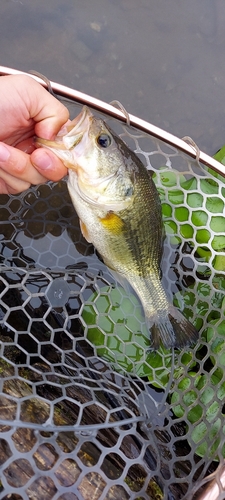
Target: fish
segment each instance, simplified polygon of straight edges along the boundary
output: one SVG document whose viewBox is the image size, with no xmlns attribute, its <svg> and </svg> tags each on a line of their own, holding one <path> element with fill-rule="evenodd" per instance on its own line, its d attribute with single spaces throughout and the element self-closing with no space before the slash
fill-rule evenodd
<svg viewBox="0 0 225 500">
<path fill-rule="evenodd" d="M 71 122 L 65 125 L 53 141 L 36 137 L 36 147 L 48 147 L 60 158 L 68 169 L 68 188 L 73 205 L 79 217 L 82 234 L 87 241 L 93 244 L 116 280 L 127 290 L 132 290 L 138 296 L 143 308 L 151 343 L 150 348 L 156 350 L 162 345 L 166 348 L 181 348 L 196 341 L 198 337 L 198 331 L 169 300 L 161 282 L 161 262 L 164 238 L 161 205 L 159 195 L 151 174 L 138 157 L 112 129 L 101 119 L 94 116 L 88 107 L 84 106 L 80 114 Z"/>
</svg>

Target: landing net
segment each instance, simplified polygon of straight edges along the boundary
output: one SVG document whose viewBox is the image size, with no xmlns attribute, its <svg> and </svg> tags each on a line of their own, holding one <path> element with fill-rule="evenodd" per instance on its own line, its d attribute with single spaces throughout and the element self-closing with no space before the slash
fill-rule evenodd
<svg viewBox="0 0 225 500">
<path fill-rule="evenodd" d="M 129 295 L 116 283 L 94 249 L 81 235 L 78 218 L 69 198 L 66 180 L 34 187 L 18 196 L 1 195 L 0 226 L 1 263 L 0 288 L 0 499 L 21 500 L 91 500 L 128 500 L 195 499 L 204 497 L 205 488 L 213 488 L 218 498 L 222 498 L 225 443 L 224 397 L 225 393 L 225 185 L 223 177 L 215 172 L 216 162 L 200 153 L 200 161 L 195 159 L 196 151 L 179 140 L 173 144 L 170 135 L 168 141 L 138 127 L 124 125 L 106 110 L 104 118 L 152 172 L 161 197 L 165 234 L 164 254 L 162 262 L 163 284 L 172 301 L 199 330 L 199 342 L 190 348 L 151 352 L 141 307 L 135 296 Z M 73 105 L 71 115 L 76 116 L 80 110 L 80 105 Z"/>
</svg>

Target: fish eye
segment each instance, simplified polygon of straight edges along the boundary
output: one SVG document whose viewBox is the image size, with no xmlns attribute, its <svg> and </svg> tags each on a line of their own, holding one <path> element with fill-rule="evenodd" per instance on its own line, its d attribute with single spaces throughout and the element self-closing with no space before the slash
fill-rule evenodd
<svg viewBox="0 0 225 500">
<path fill-rule="evenodd" d="M 126 189 L 124 195 L 125 193 L 125 196 L 129 197 L 133 195 L 133 191 L 134 191 L 132 186 L 131 186 Z"/>
<path fill-rule="evenodd" d="M 97 137 L 97 143 L 100 147 L 105 148 L 109 147 L 111 143 L 111 139 L 110 135 L 103 133 L 101 134 Z"/>
</svg>

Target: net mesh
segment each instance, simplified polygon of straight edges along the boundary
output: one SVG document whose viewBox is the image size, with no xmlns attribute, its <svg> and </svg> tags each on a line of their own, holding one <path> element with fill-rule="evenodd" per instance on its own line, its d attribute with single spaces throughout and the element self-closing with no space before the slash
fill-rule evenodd
<svg viewBox="0 0 225 500">
<path fill-rule="evenodd" d="M 19 196 L 1 195 L 0 227 L 1 263 L 0 288 L 0 464 L 1 470 L 0 499 L 78 500 L 127 500 L 196 498 L 208 482 L 219 484 L 218 493 L 222 494 L 223 486 L 218 480 L 222 473 L 225 450 L 224 427 L 225 363 L 225 216 L 224 211 L 225 189 L 224 182 L 175 148 L 114 121 L 113 127 L 153 173 L 161 197 L 165 232 L 164 254 L 162 262 L 163 283 L 171 300 L 201 332 L 197 345 L 180 351 L 161 348 L 156 352 L 151 351 L 142 310 L 135 296 L 129 295 L 116 283 L 92 246 L 82 238 L 78 219 L 67 192 L 66 180 L 35 187 Z"/>
</svg>

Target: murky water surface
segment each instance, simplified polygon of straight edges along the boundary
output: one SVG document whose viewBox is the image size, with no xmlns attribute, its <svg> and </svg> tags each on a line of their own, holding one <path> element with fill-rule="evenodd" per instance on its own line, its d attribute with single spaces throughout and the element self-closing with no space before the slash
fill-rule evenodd
<svg viewBox="0 0 225 500">
<path fill-rule="evenodd" d="M 213 154 L 225 141 L 224 96 L 225 68 L 223 63 L 225 38 L 224 31 L 225 10 L 223 0 L 189 0 L 185 3 L 174 0 L 97 0 L 93 2 L 72 0 L 1 0 L 0 11 L 0 56 L 1 64 L 24 70 L 35 69 L 45 74 L 51 79 L 107 101 L 118 98 L 130 112 L 155 124 L 180 137 L 190 134 L 203 151 Z"/>
</svg>

